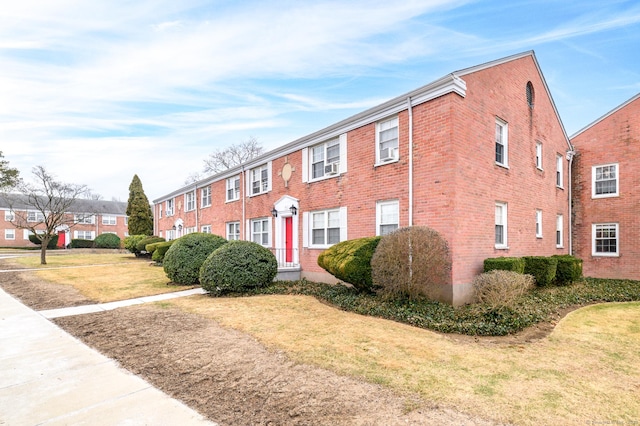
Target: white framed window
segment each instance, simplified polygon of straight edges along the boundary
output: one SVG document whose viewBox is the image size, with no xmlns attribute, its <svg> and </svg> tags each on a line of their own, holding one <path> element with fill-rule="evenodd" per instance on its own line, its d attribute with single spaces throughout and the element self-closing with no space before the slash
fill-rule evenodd
<svg viewBox="0 0 640 426">
<path fill-rule="evenodd" d="M 266 247 L 270 247 L 270 222 L 269 218 L 261 218 L 259 219 L 252 219 L 250 223 L 251 223 L 251 241 Z"/>
<path fill-rule="evenodd" d="M 15 240 L 15 229 L 5 229 L 5 240 Z"/>
<path fill-rule="evenodd" d="M 558 154 L 556 157 L 556 186 L 559 188 L 563 188 L 563 169 L 564 159 L 563 155 Z"/>
<path fill-rule="evenodd" d="M 605 223 L 601 224 L 592 224 L 592 256 L 619 256 L 619 223 Z"/>
<path fill-rule="evenodd" d="M 102 215 L 102 224 L 105 225 L 115 225 L 117 224 L 117 220 L 116 216 L 110 215 Z"/>
<path fill-rule="evenodd" d="M 326 176 L 338 175 L 340 172 L 340 142 L 339 137 L 313 147 L 309 149 L 310 178 L 310 180 L 320 179 Z"/>
<path fill-rule="evenodd" d="M 376 235 L 383 236 L 392 232 L 399 228 L 399 200 L 391 200 L 389 201 L 383 201 L 377 202 L 376 209 L 377 207 L 376 222 Z"/>
<path fill-rule="evenodd" d="M 378 164 L 398 160 L 399 136 L 398 116 L 377 122 L 376 125 L 376 163 Z"/>
<path fill-rule="evenodd" d="M 231 241 L 232 240 L 239 240 L 240 238 L 240 222 L 228 222 L 226 226 L 226 236 L 227 240 Z"/>
<path fill-rule="evenodd" d="M 508 167 L 508 124 L 504 121 L 496 117 L 495 128 L 495 160 L 496 164 L 504 167 Z"/>
<path fill-rule="evenodd" d="M 74 222 L 78 224 L 95 224 L 95 217 L 94 215 L 86 214 L 76 214 L 74 217 Z"/>
<path fill-rule="evenodd" d="M 185 194 L 185 212 L 195 210 L 196 206 L 195 199 L 196 201 L 196 195 L 195 191 L 192 191 Z"/>
<path fill-rule="evenodd" d="M 340 234 L 340 209 L 335 209 L 333 210 L 329 210 L 310 213 L 311 217 L 310 247 L 324 247 L 332 245 L 341 241 Z"/>
<path fill-rule="evenodd" d="M 44 222 L 45 219 L 43 214 L 41 212 L 35 211 L 28 211 L 27 214 L 27 221 L 30 222 Z"/>
<path fill-rule="evenodd" d="M 271 163 L 268 163 L 250 170 L 249 173 L 250 192 L 251 196 L 262 194 L 268 192 L 271 188 L 271 181 L 270 177 Z"/>
<path fill-rule="evenodd" d="M 161 218 L 163 217 L 163 213 L 162 204 L 160 204 L 159 209 L 159 216 L 157 217 Z M 126 221 L 129 218 L 125 218 Z"/>
<path fill-rule="evenodd" d="M 543 170 L 543 146 L 541 142 L 536 142 L 536 159 L 535 157 L 536 162 L 536 166 L 539 170 Z"/>
<path fill-rule="evenodd" d="M 542 210 L 537 209 L 535 213 L 535 220 L 536 238 L 541 238 L 543 237 L 542 224 Z"/>
<path fill-rule="evenodd" d="M 124 219 L 125 221 L 125 225 L 127 225 L 128 227 L 129 222 L 129 218 L 127 215 Z"/>
<path fill-rule="evenodd" d="M 562 213 L 557 215 L 556 226 L 556 247 L 559 248 L 563 248 L 564 238 L 564 226 L 563 217 Z"/>
<path fill-rule="evenodd" d="M 175 239 L 176 231 L 172 229 L 168 230 L 166 230 L 166 237 L 165 237 L 167 241 L 170 241 Z"/>
<path fill-rule="evenodd" d="M 211 206 L 211 189 L 210 185 L 205 187 L 201 188 L 201 207 L 207 207 Z"/>
<path fill-rule="evenodd" d="M 184 230 L 183 235 L 187 235 L 188 234 L 197 232 L 197 228 L 195 227 L 185 227 Z"/>
<path fill-rule="evenodd" d="M 5 220 L 5 221 L 9 222 L 14 220 L 15 219 L 15 215 L 13 211 L 11 210 L 5 210 L 4 214 Z"/>
<path fill-rule="evenodd" d="M 619 195 L 619 176 L 618 163 L 610 164 L 592 167 L 592 198 L 598 198 L 613 197 Z"/>
<path fill-rule="evenodd" d="M 89 231 L 78 230 L 74 231 L 74 237 L 75 239 L 94 240 L 95 238 L 95 231 Z"/>
<path fill-rule="evenodd" d="M 504 249 L 508 248 L 507 231 L 508 230 L 507 223 L 507 203 L 499 202 L 495 202 L 495 248 L 500 249 Z"/>
<path fill-rule="evenodd" d="M 173 216 L 175 211 L 175 206 L 174 199 L 171 199 L 166 201 L 166 216 Z"/>
<path fill-rule="evenodd" d="M 201 228 L 201 232 L 204 233 L 211 234 L 212 232 L 212 230 L 211 225 L 203 225 Z"/>
<path fill-rule="evenodd" d="M 235 176 L 227 179 L 226 182 L 226 202 L 238 200 L 240 197 L 240 175 Z"/>
</svg>

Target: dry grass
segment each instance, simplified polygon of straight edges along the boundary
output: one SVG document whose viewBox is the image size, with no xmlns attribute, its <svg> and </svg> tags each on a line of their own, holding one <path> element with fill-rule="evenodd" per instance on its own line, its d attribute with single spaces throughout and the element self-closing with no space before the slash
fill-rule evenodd
<svg viewBox="0 0 640 426">
<path fill-rule="evenodd" d="M 79 266 L 103 264 L 124 263 L 134 262 L 140 264 L 148 264 L 144 260 L 138 259 L 133 255 L 129 253 L 118 253 L 114 252 L 94 253 L 66 254 L 69 252 L 56 252 L 52 254 L 47 254 L 47 265 L 40 265 L 40 251 L 30 252 L 28 256 L 11 259 L 11 262 L 27 268 L 46 268 L 72 266 Z"/>
<path fill-rule="evenodd" d="M 264 296 L 245 298 L 216 299 L 202 296 L 173 300 L 171 304 L 216 320 L 227 326 L 250 333 L 267 346 L 285 351 L 296 361 L 312 364 L 402 390 L 417 392 L 427 399 L 469 413 L 503 421 L 526 425 L 584 424 L 588 422 L 616 421 L 627 422 L 640 421 L 640 375 L 637 370 L 640 358 L 637 346 L 640 339 L 640 303 L 596 305 L 573 312 L 563 320 L 549 337 L 534 343 L 515 345 L 462 341 L 390 321 L 362 316 L 337 310 L 306 296 Z"/>
</svg>

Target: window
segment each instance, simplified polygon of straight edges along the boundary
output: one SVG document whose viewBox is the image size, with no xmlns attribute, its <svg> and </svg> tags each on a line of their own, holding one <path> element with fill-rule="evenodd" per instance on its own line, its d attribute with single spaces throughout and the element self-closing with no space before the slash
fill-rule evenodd
<svg viewBox="0 0 640 426">
<path fill-rule="evenodd" d="M 495 247 L 499 249 L 507 249 L 507 204 L 505 203 L 497 202 L 495 205 Z"/>
<path fill-rule="evenodd" d="M 311 213 L 311 226 L 311 246 L 325 246 L 334 244 L 340 242 L 340 213 L 339 208 L 335 210 L 331 210 Z"/>
<path fill-rule="evenodd" d="M 264 165 L 259 167 L 255 168 L 250 171 L 251 195 L 256 195 L 268 192 L 269 188 L 269 169 L 268 165 Z"/>
<path fill-rule="evenodd" d="M 558 154 L 556 157 L 556 186 L 559 188 L 563 188 L 563 164 L 564 164 L 562 155 Z"/>
<path fill-rule="evenodd" d="M 75 234 L 74 238 L 79 239 L 89 240 L 93 240 L 95 237 L 94 231 L 86 231 L 78 230 L 73 233 Z"/>
<path fill-rule="evenodd" d="M 238 200 L 240 195 L 240 177 L 241 176 L 237 175 L 226 180 L 226 201 L 231 201 Z"/>
<path fill-rule="evenodd" d="M 562 248 L 563 246 L 563 215 L 559 214 L 558 216 L 557 214 L 556 229 L 556 247 L 558 248 Z"/>
<path fill-rule="evenodd" d="M 176 231 L 172 229 L 166 231 L 166 240 L 169 241 L 173 240 L 175 239 Z"/>
<path fill-rule="evenodd" d="M 7 221 L 9 222 L 14 220 L 15 219 L 15 215 L 13 211 L 11 210 L 5 210 L 5 221 Z"/>
<path fill-rule="evenodd" d="M 211 205 L 211 188 L 210 186 L 206 186 L 201 189 L 201 207 L 207 207 Z"/>
<path fill-rule="evenodd" d="M 529 81 L 526 86 L 526 98 L 529 108 L 533 108 L 534 106 L 535 95 L 532 83 Z"/>
<path fill-rule="evenodd" d="M 535 221 L 536 227 L 536 236 L 537 238 L 541 238 L 543 237 L 542 226 L 542 210 L 536 210 L 535 214 L 536 222 Z"/>
<path fill-rule="evenodd" d="M 536 167 L 541 170 L 543 169 L 542 162 L 542 143 L 538 142 L 536 144 Z"/>
<path fill-rule="evenodd" d="M 377 141 L 377 150 L 376 157 L 377 163 L 389 162 L 398 159 L 398 117 L 394 117 L 377 123 L 376 139 Z"/>
<path fill-rule="evenodd" d="M 129 222 L 129 218 L 127 215 L 125 218 L 125 225 L 127 225 L 128 227 Z"/>
<path fill-rule="evenodd" d="M 226 236 L 227 240 L 231 241 L 232 240 L 239 240 L 240 238 L 240 223 L 238 222 L 229 222 L 228 224 L 227 222 L 226 232 Z"/>
<path fill-rule="evenodd" d="M 74 218 L 74 222 L 80 224 L 94 224 L 95 222 L 95 217 L 94 215 L 86 214 L 76 214 Z"/>
<path fill-rule="evenodd" d="M 159 218 L 162 218 L 163 214 L 162 206 L 160 203 L 159 214 Z"/>
<path fill-rule="evenodd" d="M 195 227 L 186 227 L 184 230 L 183 235 L 186 235 L 191 233 L 195 233 L 197 230 L 197 228 Z"/>
<path fill-rule="evenodd" d="M 399 203 L 397 199 L 392 201 L 377 202 L 377 235 L 383 236 L 396 230 L 399 226 Z"/>
<path fill-rule="evenodd" d="M 33 211 L 28 211 L 27 214 L 27 221 L 30 222 L 44 222 L 45 219 L 43 214 L 41 212 Z"/>
<path fill-rule="evenodd" d="M 330 141 L 314 146 L 309 150 L 310 158 L 309 162 L 311 165 L 311 180 L 325 177 L 331 175 L 336 175 L 340 173 L 339 167 L 340 157 L 340 140 L 337 138 Z"/>
<path fill-rule="evenodd" d="M 269 222 L 268 218 L 263 218 L 261 219 L 255 219 L 251 220 L 251 241 L 266 247 L 269 247 L 270 243 Z"/>
<path fill-rule="evenodd" d="M 607 223 L 605 224 L 592 224 L 592 231 L 593 240 L 592 245 L 592 255 L 597 256 L 618 256 L 619 252 L 618 235 L 618 223 Z"/>
<path fill-rule="evenodd" d="M 508 127 L 507 123 L 499 119 L 496 119 L 495 128 L 495 160 L 496 164 L 504 167 L 508 167 Z"/>
<path fill-rule="evenodd" d="M 195 191 L 193 191 L 185 194 L 185 211 L 192 211 L 196 209 L 195 202 L 196 196 Z"/>
<path fill-rule="evenodd" d="M 105 225 L 116 225 L 117 221 L 117 220 L 116 216 L 108 215 L 103 215 L 102 218 L 102 224 Z"/>
<path fill-rule="evenodd" d="M 173 216 L 174 214 L 174 199 L 171 199 L 166 201 L 166 216 Z"/>
<path fill-rule="evenodd" d="M 15 230 L 13 229 L 5 229 L 5 240 L 15 240 Z"/>
<path fill-rule="evenodd" d="M 619 177 L 618 164 L 608 164 L 610 165 L 596 166 L 592 167 L 592 194 L 593 198 L 599 198 L 617 196 L 619 195 Z"/>
<path fill-rule="evenodd" d="M 203 225 L 201 228 L 201 232 L 204 233 L 211 234 L 211 225 Z"/>
</svg>

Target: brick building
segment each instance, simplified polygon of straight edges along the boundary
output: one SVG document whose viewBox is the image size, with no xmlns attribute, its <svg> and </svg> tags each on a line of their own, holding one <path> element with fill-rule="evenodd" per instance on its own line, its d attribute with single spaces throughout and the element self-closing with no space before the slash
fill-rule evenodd
<svg viewBox="0 0 640 426">
<path fill-rule="evenodd" d="M 127 202 L 79 199 L 74 201 L 73 210 L 67 213 L 66 225 L 61 226 L 57 231 L 59 236 L 58 245 L 62 247 L 69 244 L 72 239 L 80 239 L 93 240 L 99 235 L 106 233 L 115 233 L 122 239 L 128 235 L 128 218 L 126 214 Z M 23 201 L 23 196 L 10 194 L 11 203 L 4 197 L 0 197 L 0 222 L 4 231 L 0 231 L 0 247 L 34 247 L 29 238 L 30 231 L 23 229 L 19 229 L 16 225 L 23 217 L 29 225 L 36 224 L 35 229 L 44 229 L 42 212 L 31 209 L 29 204 Z"/>
<path fill-rule="evenodd" d="M 638 94 L 577 132 L 570 138 L 577 152 L 573 169 L 573 191 L 574 219 L 573 234 L 575 255 L 583 259 L 585 275 L 604 278 L 640 279 L 640 191 L 640 98 Z"/>
<path fill-rule="evenodd" d="M 569 190 L 567 152 L 572 150 L 534 53 L 527 52 L 451 73 L 427 85 L 275 149 L 247 163 L 154 199 L 154 233 L 170 240 L 195 231 L 216 233 L 229 239 L 250 239 L 272 249 L 279 261 L 281 277 L 301 277 L 329 282 L 337 281 L 317 266 L 317 255 L 332 244 L 349 239 L 383 234 L 404 226 L 416 225 L 433 227 L 448 241 L 452 257 L 451 282 L 441 289 L 440 299 L 457 305 L 470 300 L 472 278 L 481 271 L 485 257 L 568 254 Z"/>
</svg>

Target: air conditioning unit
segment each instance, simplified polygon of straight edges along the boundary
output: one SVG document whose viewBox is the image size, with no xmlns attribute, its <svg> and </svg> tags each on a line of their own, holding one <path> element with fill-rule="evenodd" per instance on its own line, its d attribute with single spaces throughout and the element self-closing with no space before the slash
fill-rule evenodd
<svg viewBox="0 0 640 426">
<path fill-rule="evenodd" d="M 171 216 L 172 214 L 173 213 L 169 210 L 166 210 L 166 216 Z"/>
<path fill-rule="evenodd" d="M 385 148 L 380 151 L 380 161 L 387 162 L 387 161 L 391 161 L 396 159 L 396 152 L 397 152 L 396 148 Z"/>
<path fill-rule="evenodd" d="M 339 163 L 335 162 L 337 163 L 332 163 L 325 165 L 325 169 L 324 170 L 326 175 L 334 175 L 339 173 Z"/>
</svg>

